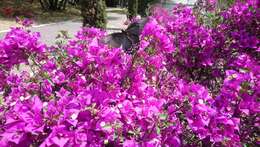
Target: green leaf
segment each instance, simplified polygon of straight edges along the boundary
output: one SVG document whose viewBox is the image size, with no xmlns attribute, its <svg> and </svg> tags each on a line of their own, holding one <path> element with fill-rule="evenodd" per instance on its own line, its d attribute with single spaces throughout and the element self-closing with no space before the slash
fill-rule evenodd
<svg viewBox="0 0 260 147">
<path fill-rule="evenodd" d="M 160 120 L 166 120 L 168 116 L 167 114 L 163 113 L 164 114 L 160 114 Z"/>
<path fill-rule="evenodd" d="M 159 127 L 157 125 L 156 130 L 157 134 L 160 134 L 161 131 Z"/>
<path fill-rule="evenodd" d="M 3 103 L 3 97 L 4 96 L 0 95 L 0 107 Z"/>
<path fill-rule="evenodd" d="M 103 129 L 108 130 L 112 128 L 112 126 L 108 124 L 108 125 L 103 126 Z"/>
</svg>

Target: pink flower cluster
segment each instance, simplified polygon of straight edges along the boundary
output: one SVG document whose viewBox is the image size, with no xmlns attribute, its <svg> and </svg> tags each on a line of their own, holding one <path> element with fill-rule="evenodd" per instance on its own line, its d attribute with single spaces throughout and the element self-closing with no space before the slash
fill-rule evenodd
<svg viewBox="0 0 260 147">
<path fill-rule="evenodd" d="M 140 49 L 131 55 L 125 54 L 121 48 L 111 48 L 101 42 L 106 33 L 96 28 L 84 28 L 72 39 L 65 44 L 49 47 L 39 41 L 39 34 L 30 32 L 24 28 L 13 28 L 0 42 L 0 146 L 57 146 L 61 147 L 74 146 L 122 146 L 127 147 L 150 146 L 255 146 L 259 144 L 258 130 L 259 126 L 260 69 L 259 58 L 259 21 L 260 17 L 256 0 L 248 0 L 236 3 L 228 9 L 217 14 L 223 19 L 216 27 L 209 28 L 206 24 L 199 24 L 191 9 L 181 6 L 177 6 L 170 12 L 156 10 L 145 26 L 140 37 Z M 32 73 L 26 71 L 18 74 L 11 73 L 11 68 L 24 62 L 33 69 Z"/>
</svg>

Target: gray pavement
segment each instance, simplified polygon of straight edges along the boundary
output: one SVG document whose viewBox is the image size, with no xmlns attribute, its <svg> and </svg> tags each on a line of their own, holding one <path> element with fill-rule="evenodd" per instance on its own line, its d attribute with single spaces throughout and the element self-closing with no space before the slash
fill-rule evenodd
<svg viewBox="0 0 260 147">
<path fill-rule="evenodd" d="M 55 39 L 59 32 L 60 31 L 66 31 L 71 35 L 75 34 L 78 30 L 79 31 L 82 26 L 82 22 L 79 20 L 71 20 L 67 21 L 55 23 L 41 25 L 32 27 L 31 30 L 35 32 L 40 32 L 41 34 L 41 40 L 45 43 L 49 45 L 51 45 L 55 43 Z M 115 13 L 117 12 L 112 10 L 117 10 L 120 8 L 108 8 L 107 19 L 108 19 L 107 30 L 108 33 L 116 32 L 126 28 L 126 27 L 127 26 L 122 24 L 126 21 L 126 16 L 125 14 Z M 195 0 L 166 0 L 163 2 L 163 6 L 167 8 L 171 8 L 178 3 L 181 3 L 187 5 L 192 5 L 197 1 Z M 1 31 L 3 30 L 0 30 L 0 40 L 4 35 L 6 33 Z"/>
<path fill-rule="evenodd" d="M 58 22 L 59 23 L 44 24 L 32 27 L 31 30 L 35 32 L 40 32 L 41 34 L 41 41 L 49 45 L 51 45 L 55 43 L 55 39 L 59 32 L 62 31 L 66 31 L 71 35 L 77 34 L 75 33 L 80 30 L 82 26 L 82 24 L 81 20 L 68 20 L 70 21 Z M 126 15 L 124 14 L 116 13 L 112 12 L 108 12 L 107 15 L 108 21 L 107 25 L 107 29 L 108 33 L 116 32 L 121 30 L 122 29 L 126 28 L 126 26 L 122 24 L 126 21 Z M 4 36 L 6 32 L 2 32 L 1 34 L 0 32 L 0 40 Z"/>
</svg>

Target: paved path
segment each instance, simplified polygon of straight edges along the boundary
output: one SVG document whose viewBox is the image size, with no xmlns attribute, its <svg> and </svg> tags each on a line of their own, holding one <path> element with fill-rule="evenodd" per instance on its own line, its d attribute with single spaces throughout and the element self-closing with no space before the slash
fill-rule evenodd
<svg viewBox="0 0 260 147">
<path fill-rule="evenodd" d="M 81 21 L 79 20 L 71 20 L 69 21 L 60 22 L 58 23 L 46 24 L 32 27 L 31 30 L 36 32 L 40 32 L 42 36 L 41 39 L 45 44 L 51 45 L 55 43 L 55 39 L 60 30 L 64 30 L 68 31 L 68 33 L 73 35 L 74 34 L 78 31 L 79 31 L 82 25 Z M 107 16 L 108 22 L 107 27 L 108 33 L 116 32 L 126 28 L 126 26 L 122 24 L 126 21 L 126 16 L 125 14 L 115 13 L 117 12 L 112 10 L 118 10 L 118 8 L 108 8 L 108 11 Z M 176 3 L 180 3 L 188 5 L 192 5 L 197 0 L 165 0 L 164 7 L 169 8 L 173 7 Z M 0 27 L 0 39 L 2 38 L 7 31 L 3 31 Z"/>
<path fill-rule="evenodd" d="M 79 31 L 82 26 L 82 22 L 79 20 L 69 20 L 71 21 L 66 21 L 57 23 L 45 24 L 37 26 L 34 26 L 30 29 L 33 31 L 42 33 L 41 34 L 41 40 L 49 45 L 53 44 L 55 43 L 55 39 L 60 30 L 64 30 L 68 31 L 68 33 L 72 35 Z M 108 33 L 110 33 L 115 32 L 125 28 L 127 26 L 123 25 L 123 24 L 126 19 L 126 15 L 124 14 L 117 13 L 112 11 L 111 13 L 110 11 L 107 13 L 108 21 L 107 27 Z M 0 39 L 3 37 L 6 32 L 5 30 L 3 31 L 0 30 Z M 113 9 L 109 9 L 107 10 L 113 10 L 118 8 L 111 8 Z"/>
</svg>

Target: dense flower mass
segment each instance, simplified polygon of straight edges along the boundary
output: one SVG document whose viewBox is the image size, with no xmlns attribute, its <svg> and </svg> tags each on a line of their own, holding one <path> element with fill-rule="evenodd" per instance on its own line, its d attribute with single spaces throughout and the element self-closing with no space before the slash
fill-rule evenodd
<svg viewBox="0 0 260 147">
<path fill-rule="evenodd" d="M 55 46 L 49 47 L 39 41 L 40 34 L 31 32 L 25 28 L 13 28 L 0 42 L 0 146 L 60 146 L 122 146 L 126 147 L 145 146 L 247 146 L 259 146 L 259 124 L 260 73 L 259 22 L 260 18 L 257 0 L 247 0 L 245 1 L 238 1 L 229 8 L 221 11 L 209 9 L 208 14 L 214 13 L 216 18 L 210 18 L 215 25 L 209 25 L 198 21 L 199 16 L 194 15 L 192 9 L 182 6 L 176 6 L 170 13 L 160 8 L 156 9 L 145 26 L 141 35 L 139 49 L 131 55 L 127 54 L 120 48 L 111 48 L 101 42 L 106 33 L 96 28 L 84 28 L 76 34 L 74 39 L 67 40 Z M 30 67 L 28 71 L 12 72 L 15 67 L 23 63 Z M 22 24 L 27 26 L 32 23 L 28 20 L 18 20 Z M 211 7 L 216 3 L 210 3 Z"/>
</svg>

